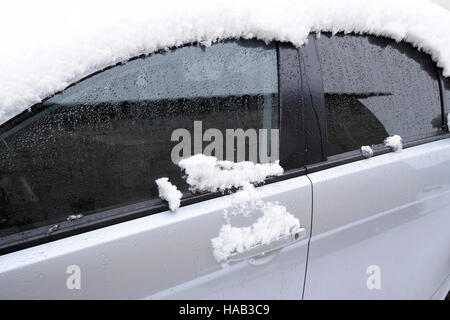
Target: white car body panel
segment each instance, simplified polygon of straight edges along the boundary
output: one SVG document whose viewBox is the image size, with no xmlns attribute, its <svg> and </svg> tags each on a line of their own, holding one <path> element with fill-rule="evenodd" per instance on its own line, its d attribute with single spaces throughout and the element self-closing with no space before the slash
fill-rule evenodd
<svg viewBox="0 0 450 320">
<path fill-rule="evenodd" d="M 313 226 L 310 247 L 304 299 L 429 299 L 444 283 L 450 272 L 450 140 L 446 139 L 394 152 L 313 173 L 309 175 L 313 185 Z M 366 282 L 370 275 L 366 271 L 370 265 L 378 266 L 380 271 L 380 289 L 368 289 Z"/>
<path fill-rule="evenodd" d="M 307 232 L 307 238 L 283 249 L 274 259 L 264 265 L 251 265 L 246 261 L 224 268 L 213 257 L 210 240 L 218 235 L 220 228 L 225 222 L 222 210 L 230 205 L 230 196 L 225 196 L 180 208 L 175 212 L 164 212 L 122 223 L 1 256 L 0 258 L 0 299 L 136 299 L 177 298 L 198 299 L 202 298 L 241 299 L 302 299 L 311 216 L 311 184 L 307 176 L 302 176 L 256 188 L 264 200 L 277 201 L 286 207 L 289 212 L 297 217 Z M 81 289 L 67 289 L 66 282 L 69 276 L 66 272 L 69 265 L 80 266 Z"/>
</svg>

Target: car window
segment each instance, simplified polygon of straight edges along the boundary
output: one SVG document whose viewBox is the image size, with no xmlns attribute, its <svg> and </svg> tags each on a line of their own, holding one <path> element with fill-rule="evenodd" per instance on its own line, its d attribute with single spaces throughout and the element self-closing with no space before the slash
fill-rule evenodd
<svg viewBox="0 0 450 320">
<path fill-rule="evenodd" d="M 201 121 L 203 131 L 213 127 L 225 133 L 226 128 L 278 128 L 278 95 L 276 47 L 257 40 L 220 42 L 209 47 L 188 46 L 167 52 L 139 58 L 95 74 L 38 105 L 34 106 L 24 120 L 0 127 L 0 236 L 6 235 L 61 221 L 74 214 L 86 215 L 106 209 L 155 198 L 159 195 L 154 179 L 167 177 L 182 190 L 186 190 L 180 171 L 171 159 L 171 150 L 180 141 L 171 141 L 172 132 L 182 127 L 194 135 L 194 121 Z"/>
<path fill-rule="evenodd" d="M 337 34 L 333 36 L 328 33 L 316 39 L 322 73 L 328 122 L 328 156 L 355 150 L 364 145 L 380 144 L 388 136 L 398 134 L 406 141 L 435 135 L 441 131 L 441 110 L 437 69 L 430 57 L 404 42 L 397 43 L 393 40 L 381 37 Z"/>
</svg>

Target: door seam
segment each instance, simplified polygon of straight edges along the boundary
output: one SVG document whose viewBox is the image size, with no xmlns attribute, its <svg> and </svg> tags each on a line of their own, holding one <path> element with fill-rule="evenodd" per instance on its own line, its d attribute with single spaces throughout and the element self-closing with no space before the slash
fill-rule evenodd
<svg viewBox="0 0 450 320">
<path fill-rule="evenodd" d="M 305 271 L 303 285 L 302 296 L 302 300 L 304 300 L 305 291 L 306 283 L 308 268 L 309 257 L 310 243 L 312 236 L 313 219 L 314 205 L 314 200 L 313 202 L 314 196 L 314 191 L 313 184 L 311 180 L 308 175 L 307 173 L 306 176 L 310 182 L 311 186 L 311 204 L 310 225 L 310 231 L 308 240 L 306 258 Z"/>
</svg>

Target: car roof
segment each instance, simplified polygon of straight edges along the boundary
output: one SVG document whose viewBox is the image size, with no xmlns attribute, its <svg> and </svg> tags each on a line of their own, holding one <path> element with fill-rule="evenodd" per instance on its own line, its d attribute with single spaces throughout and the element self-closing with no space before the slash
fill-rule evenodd
<svg viewBox="0 0 450 320">
<path fill-rule="evenodd" d="M 162 1 L 101 1 L 95 2 L 82 0 L 62 6 L 52 1 L 45 0 L 38 3 L 31 2 L 26 10 L 19 4 L 9 3 L 4 20 L 0 18 L 0 29 L 2 33 L 2 47 L 0 57 L 0 123 L 92 73 L 136 56 L 196 42 L 207 46 L 219 40 L 242 38 L 256 38 L 268 42 L 273 41 L 290 42 L 296 46 L 304 44 L 309 33 L 327 31 L 331 32 L 364 33 L 385 36 L 400 41 L 406 41 L 429 54 L 443 70 L 444 77 L 450 75 L 450 11 L 429 1 L 419 0 L 382 0 L 372 1 L 350 0 L 296 0 L 258 1 L 254 0 L 240 1 L 197 0 L 187 1 L 172 0 Z"/>
</svg>

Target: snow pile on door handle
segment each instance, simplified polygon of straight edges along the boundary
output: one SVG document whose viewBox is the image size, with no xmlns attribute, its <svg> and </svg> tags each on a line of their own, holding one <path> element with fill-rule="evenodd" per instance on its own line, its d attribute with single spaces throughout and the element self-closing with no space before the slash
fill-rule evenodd
<svg viewBox="0 0 450 320">
<path fill-rule="evenodd" d="M 241 253 L 255 246 L 267 244 L 289 234 L 300 227 L 300 221 L 287 211 L 285 207 L 276 202 L 266 202 L 261 199 L 252 183 L 262 183 L 270 176 L 278 176 L 283 173 L 283 169 L 278 163 L 256 164 L 245 161 L 237 163 L 226 161 L 218 161 L 215 157 L 198 154 L 179 161 L 178 166 L 183 169 L 186 175 L 186 180 L 192 191 L 224 191 L 236 188 L 240 189 L 231 198 L 231 208 L 223 211 L 227 223 L 221 227 L 219 235 L 211 241 L 214 256 L 218 262 L 225 262 L 232 254 Z M 230 224 L 229 215 L 260 215 L 256 222 L 246 227 L 235 227 Z"/>
<path fill-rule="evenodd" d="M 151 1 L 130 0 L 125 3 L 113 0 L 93 1 L 82 0 L 61 4 L 48 0 L 30 1 L 25 5 L 20 1 L 3 2 L 2 10 L 4 14 L 0 20 L 2 47 L 0 51 L 0 123 L 85 76 L 106 67 L 138 55 L 152 53 L 159 50 L 196 42 L 208 45 L 217 40 L 236 38 L 257 38 L 268 42 L 274 40 L 292 43 L 297 46 L 304 44 L 309 33 L 323 31 L 364 33 L 387 36 L 398 41 L 403 40 L 430 54 L 440 67 L 444 68 L 444 76 L 450 76 L 450 12 L 429 1 L 419 0 L 269 0 L 265 1 L 243 0 L 199 0 L 183 1 L 179 0 Z"/>
<path fill-rule="evenodd" d="M 300 221 L 287 211 L 285 207 L 276 202 L 264 202 L 261 206 L 257 207 L 247 206 L 245 210 L 250 210 L 255 211 L 261 215 L 255 223 L 247 227 L 235 227 L 228 223 L 222 226 L 219 235 L 211 240 L 215 259 L 219 262 L 226 262 L 229 257 L 233 254 L 244 252 L 258 245 L 266 245 L 280 238 L 291 234 L 292 231 L 300 228 Z"/>
</svg>

